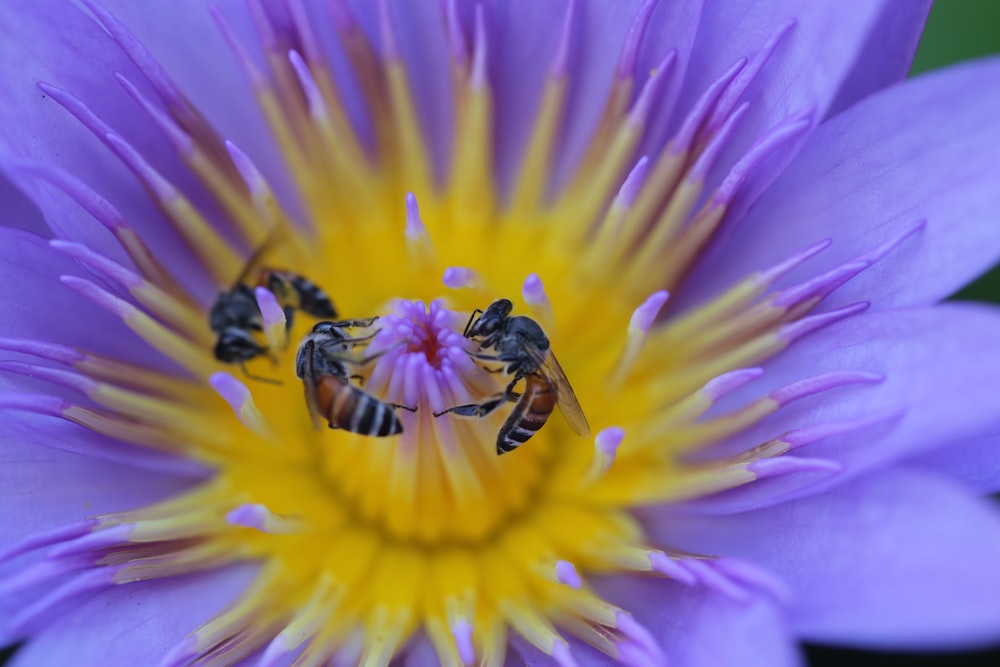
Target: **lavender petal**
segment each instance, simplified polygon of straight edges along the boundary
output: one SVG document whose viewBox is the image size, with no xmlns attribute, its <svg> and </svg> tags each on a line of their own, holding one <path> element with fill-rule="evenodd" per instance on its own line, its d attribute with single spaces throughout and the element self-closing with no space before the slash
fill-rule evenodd
<svg viewBox="0 0 1000 667">
<path fill-rule="evenodd" d="M 3 220 L 5 226 L 22 229 L 36 233 L 44 233 L 48 228 L 36 206 L 11 182 L 0 173 L 0 211 L 3 211 Z"/>
<path fill-rule="evenodd" d="M 884 376 L 883 382 L 845 386 L 791 403 L 723 444 L 716 451 L 732 454 L 803 429 L 859 420 L 860 432 L 834 433 L 798 448 L 795 455 L 833 460 L 844 467 L 838 479 L 842 481 L 866 471 L 939 449 L 944 456 L 951 445 L 995 433 L 1000 422 L 996 396 L 1000 395 L 1000 357 L 982 352 L 993 347 L 1000 333 L 1000 310 L 989 306 L 953 303 L 930 308 L 861 313 L 804 338 L 766 364 L 763 376 L 723 399 L 716 409 L 725 410 L 794 381 L 824 373 L 845 371 L 866 372 Z"/>
<path fill-rule="evenodd" d="M 745 219 L 737 221 L 689 278 L 692 289 L 678 295 L 679 302 L 689 305 L 702 300 L 752 271 L 767 266 L 794 250 L 826 237 L 834 239 L 831 248 L 808 266 L 810 271 L 819 272 L 862 254 L 926 219 L 926 228 L 901 244 L 873 269 L 862 274 L 831 294 L 829 304 L 838 305 L 864 298 L 877 307 L 929 304 L 946 297 L 1000 259 L 1000 191 L 995 186 L 998 162 L 994 159 L 1000 143 L 1000 88 L 982 83 L 1000 78 L 1000 59 L 991 59 L 924 76 L 872 96 L 823 125 L 788 170 L 763 195 Z"/>
<path fill-rule="evenodd" d="M 828 117 L 838 113 L 871 94 L 893 84 L 903 81 L 907 76 L 933 0 L 917 0 L 908 2 L 885 4 L 863 48 L 857 58 L 851 71 L 843 82 L 828 112 Z"/>
<path fill-rule="evenodd" d="M 938 650 L 996 642 L 1000 637 L 1000 571 L 994 566 L 1000 556 L 1000 511 L 993 502 L 973 498 L 962 486 L 933 473 L 901 468 L 863 477 L 818 496 L 790 502 L 764 510 L 717 517 L 667 515 L 647 524 L 654 535 L 681 548 L 742 558 L 780 574 L 794 592 L 789 616 L 801 636 L 814 641 L 887 649 Z"/>
<path fill-rule="evenodd" d="M 824 116 L 841 85 L 848 76 L 881 16 L 884 7 L 892 7 L 895 3 L 885 1 L 864 3 L 851 12 L 843 12 L 837 5 L 799 0 L 776 3 L 761 3 L 745 0 L 731 0 L 727 2 L 706 3 L 678 109 L 682 112 L 724 71 L 741 57 L 754 58 L 763 45 L 790 22 L 794 23 L 743 97 L 751 102 L 751 108 L 708 180 L 715 185 L 758 136 L 791 115 L 810 108 L 819 117 Z M 751 202 L 787 162 L 770 160 L 747 185 L 747 200 Z"/>
<path fill-rule="evenodd" d="M 1000 468 L 997 464 L 997 453 L 1000 449 L 1000 434 L 995 430 L 982 436 L 954 442 L 945 447 L 923 454 L 919 454 L 906 462 L 912 466 L 936 472 L 961 481 L 968 488 L 974 492 L 985 495 L 1000 492 Z"/>
<path fill-rule="evenodd" d="M 670 664 L 698 667 L 759 666 L 789 667 L 803 663 L 788 621 L 775 601 L 765 596 L 758 596 L 742 602 L 706 588 L 691 588 L 675 581 L 621 576 L 596 579 L 593 587 L 609 601 L 632 613 L 638 622 L 645 626 L 659 642 Z"/>
<path fill-rule="evenodd" d="M 4 316 L 0 324 L 0 337 L 33 339 L 52 341 L 156 368 L 172 368 L 170 364 L 146 345 L 119 319 L 93 305 L 58 281 L 60 275 L 87 275 L 75 261 L 50 248 L 46 239 L 27 232 L 0 227 L 0 303 Z M 79 322 L 87 322 L 87 326 L 79 326 Z"/>
<path fill-rule="evenodd" d="M 250 581 L 255 568 L 249 565 L 237 565 L 214 571 L 112 587 L 52 622 L 18 652 L 11 663 L 12 667 L 71 664 L 81 667 L 95 667 L 107 665 L 153 665 L 174 646 L 238 595 Z"/>
</svg>

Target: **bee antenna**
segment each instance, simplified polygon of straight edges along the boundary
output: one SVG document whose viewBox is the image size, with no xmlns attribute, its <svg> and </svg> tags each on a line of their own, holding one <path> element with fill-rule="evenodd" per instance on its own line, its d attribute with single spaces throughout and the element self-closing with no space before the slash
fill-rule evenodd
<svg viewBox="0 0 1000 667">
<path fill-rule="evenodd" d="M 249 372 L 244 363 L 240 363 L 241 370 L 247 378 L 260 382 L 279 386 L 283 384 L 281 381 L 276 379 L 255 375 Z"/>
<path fill-rule="evenodd" d="M 272 229 L 265 238 L 254 250 L 248 258 L 241 271 L 234 281 L 233 290 L 240 284 L 244 282 L 247 277 L 257 264 L 266 251 L 270 249 L 274 244 L 286 230 L 286 226 L 277 226 Z"/>
<path fill-rule="evenodd" d="M 471 329 L 477 316 L 481 316 L 483 312 L 482 310 L 477 308 L 472 312 L 463 332 L 463 337 L 469 338 L 468 337 Z"/>
</svg>

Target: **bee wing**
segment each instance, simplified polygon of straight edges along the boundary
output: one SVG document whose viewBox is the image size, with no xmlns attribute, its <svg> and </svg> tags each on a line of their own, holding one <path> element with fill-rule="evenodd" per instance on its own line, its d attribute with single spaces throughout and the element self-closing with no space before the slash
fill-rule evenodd
<svg viewBox="0 0 1000 667">
<path fill-rule="evenodd" d="M 573 431 L 578 435 L 585 437 L 589 436 L 590 430 L 586 417 L 564 372 L 552 351 L 543 351 L 532 345 L 526 345 L 525 348 L 544 374 L 556 388 L 557 394 L 557 403 L 562 414 Z"/>
<path fill-rule="evenodd" d="M 315 351 L 315 341 L 309 336 L 300 347 L 298 363 L 300 359 L 302 365 L 296 369 L 297 374 L 302 378 L 304 390 L 305 400 L 315 430 L 323 430 L 323 416 L 319 408 L 318 385 L 321 378 L 316 374 L 314 357 Z"/>
<path fill-rule="evenodd" d="M 312 376 L 308 376 L 303 378 L 304 391 L 306 404 L 315 430 L 322 430 L 324 423 L 324 418 L 320 410 L 319 405 L 317 388 L 318 386 L 318 379 Z"/>
<path fill-rule="evenodd" d="M 274 245 L 287 230 L 284 226 L 280 225 L 272 228 L 268 234 L 247 259 L 240 273 L 236 278 L 233 283 L 234 288 L 244 282 L 248 276 L 258 265 L 263 255 L 273 247 Z"/>
</svg>

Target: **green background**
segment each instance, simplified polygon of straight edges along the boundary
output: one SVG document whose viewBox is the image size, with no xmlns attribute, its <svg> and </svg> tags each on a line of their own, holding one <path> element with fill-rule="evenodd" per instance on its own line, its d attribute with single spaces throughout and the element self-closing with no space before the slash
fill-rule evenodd
<svg viewBox="0 0 1000 667">
<path fill-rule="evenodd" d="M 1000 0 L 939 0 L 933 8 L 913 66 L 914 74 L 943 66 L 950 63 L 1000 52 Z M 911 0 L 895 0 L 903 3 Z"/>
<path fill-rule="evenodd" d="M 913 75 L 964 60 L 1000 53 L 1000 0 L 938 0 L 933 8 L 912 69 Z M 986 300 L 1000 303 L 1000 265 L 978 280 L 956 294 L 955 298 L 966 300 Z M 1000 86 L 1000 81 L 984 82 L 984 86 Z M 905 3 L 911 0 L 896 0 Z M 1000 217 L 996 222 L 1000 225 Z"/>
</svg>

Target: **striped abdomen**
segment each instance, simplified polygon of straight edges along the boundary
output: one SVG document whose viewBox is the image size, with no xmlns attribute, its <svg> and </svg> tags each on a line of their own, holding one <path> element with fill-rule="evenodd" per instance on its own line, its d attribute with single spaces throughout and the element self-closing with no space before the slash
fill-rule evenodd
<svg viewBox="0 0 1000 667">
<path fill-rule="evenodd" d="M 290 273 L 285 276 L 297 293 L 299 301 L 298 308 L 310 315 L 322 319 L 334 319 L 338 317 L 337 311 L 329 297 L 324 290 L 310 280 L 300 275 Z"/>
<path fill-rule="evenodd" d="M 525 386 L 524 391 L 511 413 L 500 428 L 497 438 L 497 454 L 503 454 L 518 447 L 529 439 L 544 425 L 555 408 L 557 397 L 557 388 L 541 375 L 533 374 L 525 376 Z"/>
<path fill-rule="evenodd" d="M 259 286 L 267 287 L 274 295 L 283 308 L 300 310 L 314 317 L 322 319 L 336 319 L 337 311 L 329 297 L 323 289 L 307 278 L 291 271 L 263 268 L 259 273 L 257 282 Z"/>
<path fill-rule="evenodd" d="M 316 386 L 316 397 L 319 410 L 323 417 L 327 419 L 330 428 L 337 428 L 364 435 L 381 437 L 398 434 L 404 429 L 392 406 L 377 399 L 349 383 L 347 379 L 332 375 L 322 375 Z"/>
</svg>

